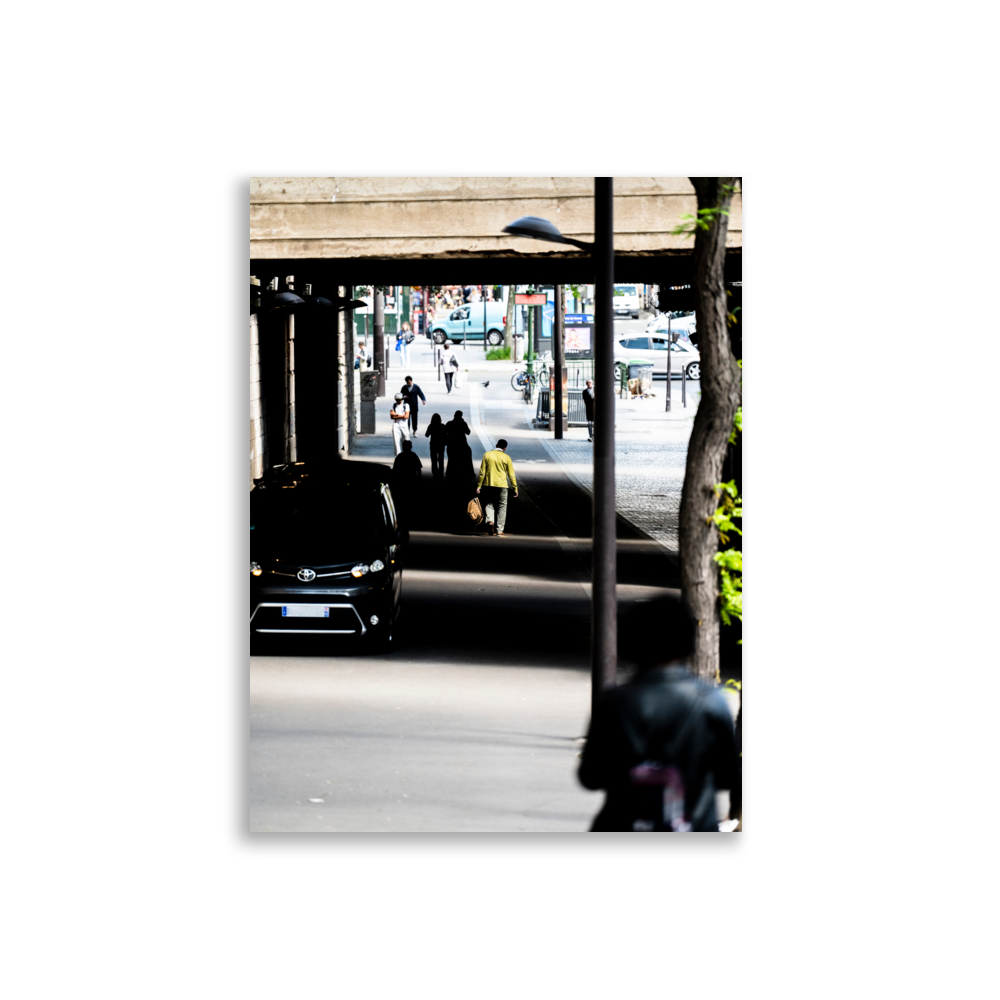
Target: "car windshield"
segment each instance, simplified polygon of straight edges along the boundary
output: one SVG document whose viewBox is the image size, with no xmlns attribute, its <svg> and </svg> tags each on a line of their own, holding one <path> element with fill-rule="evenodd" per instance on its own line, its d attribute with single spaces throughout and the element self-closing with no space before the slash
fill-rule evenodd
<svg viewBox="0 0 1000 1000">
<path fill-rule="evenodd" d="M 627 295 L 632 296 L 636 295 L 636 286 L 615 286 L 614 291 L 614 296 L 623 296 Z"/>
<path fill-rule="evenodd" d="M 359 489 L 347 484 L 310 485 L 291 488 L 271 487 L 251 493 L 251 547 L 269 558 L 293 562 L 332 562 L 360 555 L 384 536 L 385 524 L 378 492 L 373 486 L 362 485 Z"/>
</svg>

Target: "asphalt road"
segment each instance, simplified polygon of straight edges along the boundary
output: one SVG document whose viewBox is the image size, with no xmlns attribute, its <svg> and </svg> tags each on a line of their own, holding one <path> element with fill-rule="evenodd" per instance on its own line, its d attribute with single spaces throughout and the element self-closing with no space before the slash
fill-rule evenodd
<svg viewBox="0 0 1000 1000">
<path fill-rule="evenodd" d="M 526 406 L 511 392 L 487 392 L 473 379 L 445 399 L 443 384 L 424 380 L 427 418 L 435 407 L 447 418 L 461 408 L 472 427 L 473 463 L 501 436 L 508 438 L 518 475 L 519 496 L 508 504 L 507 536 L 477 536 L 463 513 L 467 496 L 450 496 L 425 477 L 425 494 L 411 516 L 411 540 L 404 562 L 403 607 L 396 647 L 387 655 L 370 654 L 334 640 L 273 644 L 250 658 L 249 768 L 247 794 L 251 832 L 569 832 L 586 830 L 603 796 L 581 789 L 574 775 L 589 716 L 590 499 L 554 465 L 525 420 Z M 677 570 L 663 548 L 620 519 L 618 526 L 619 607 L 679 584 Z M 429 472 L 426 439 L 418 435 L 415 446 Z M 646 327 L 642 321 L 617 321 L 616 327 Z"/>
</svg>

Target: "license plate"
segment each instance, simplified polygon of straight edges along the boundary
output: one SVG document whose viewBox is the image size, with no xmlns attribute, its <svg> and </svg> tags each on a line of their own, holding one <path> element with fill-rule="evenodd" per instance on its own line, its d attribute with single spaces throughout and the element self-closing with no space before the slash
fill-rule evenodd
<svg viewBox="0 0 1000 1000">
<path fill-rule="evenodd" d="M 282 617 L 288 617 L 311 618 L 329 617 L 329 607 L 310 604 L 301 604 L 297 605 L 282 606 Z"/>
</svg>

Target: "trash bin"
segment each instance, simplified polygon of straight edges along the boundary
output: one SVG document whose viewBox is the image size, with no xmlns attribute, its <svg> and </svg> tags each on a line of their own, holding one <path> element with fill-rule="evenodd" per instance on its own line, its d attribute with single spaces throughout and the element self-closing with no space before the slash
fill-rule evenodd
<svg viewBox="0 0 1000 1000">
<path fill-rule="evenodd" d="M 629 387 L 634 395 L 645 394 L 650 391 L 652 383 L 653 362 L 644 360 L 629 360 L 628 367 Z"/>
</svg>

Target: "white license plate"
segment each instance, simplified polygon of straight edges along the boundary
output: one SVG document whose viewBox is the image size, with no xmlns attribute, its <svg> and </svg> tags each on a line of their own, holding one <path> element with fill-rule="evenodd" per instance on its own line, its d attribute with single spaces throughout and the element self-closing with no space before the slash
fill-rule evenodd
<svg viewBox="0 0 1000 1000">
<path fill-rule="evenodd" d="M 311 618 L 329 617 L 329 607 L 310 604 L 300 604 L 296 605 L 282 606 L 282 617 L 288 617 Z"/>
</svg>

